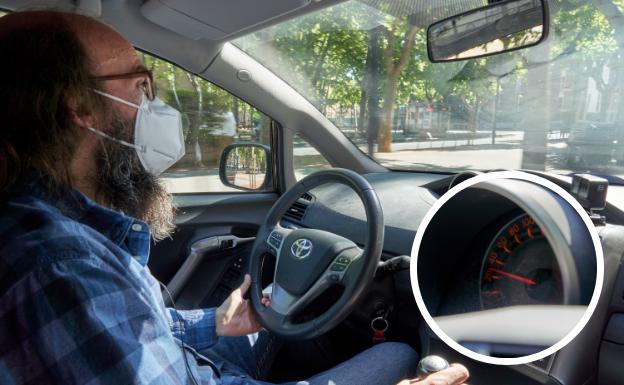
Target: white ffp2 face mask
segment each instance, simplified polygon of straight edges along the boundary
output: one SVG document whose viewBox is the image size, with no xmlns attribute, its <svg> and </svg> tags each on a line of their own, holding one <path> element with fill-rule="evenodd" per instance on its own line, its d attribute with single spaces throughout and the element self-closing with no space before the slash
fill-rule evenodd
<svg viewBox="0 0 624 385">
<path fill-rule="evenodd" d="M 96 93 L 137 109 L 137 114 L 135 124 L 134 143 L 127 142 L 109 135 L 92 127 L 87 128 L 99 135 L 135 149 L 144 168 L 151 174 L 157 176 L 174 164 L 185 154 L 181 115 L 177 110 L 163 102 L 157 97 L 150 102 L 144 94 L 140 105 L 135 104 L 98 90 L 92 90 Z"/>
</svg>

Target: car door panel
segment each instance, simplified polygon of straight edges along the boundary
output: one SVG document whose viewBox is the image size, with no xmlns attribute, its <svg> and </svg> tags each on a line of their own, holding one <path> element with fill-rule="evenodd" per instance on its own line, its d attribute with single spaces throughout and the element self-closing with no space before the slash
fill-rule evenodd
<svg viewBox="0 0 624 385">
<path fill-rule="evenodd" d="M 259 227 L 278 196 L 274 193 L 224 193 L 222 194 L 208 194 L 176 195 L 174 199 L 178 210 L 176 221 L 177 229 L 171 237 L 153 245 L 149 265 L 153 275 L 167 286 L 176 306 L 181 309 L 218 306 L 242 280 L 242 276 L 247 270 L 247 258 Z M 170 305 L 169 295 L 164 293 L 165 301 Z"/>
</svg>

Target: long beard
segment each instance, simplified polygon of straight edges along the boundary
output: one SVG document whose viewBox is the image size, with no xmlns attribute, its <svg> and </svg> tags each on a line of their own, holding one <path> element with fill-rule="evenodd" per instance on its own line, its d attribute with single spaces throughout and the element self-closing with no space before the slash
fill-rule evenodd
<svg viewBox="0 0 624 385">
<path fill-rule="evenodd" d="M 153 176 L 145 170 L 139 159 L 135 149 L 120 144 L 111 140 L 103 139 L 97 155 L 97 171 L 92 177 L 97 190 L 98 198 L 106 202 L 113 208 L 145 222 L 150 226 L 152 238 L 158 241 L 170 236 L 175 228 L 175 211 L 171 194 L 167 192 L 158 177 Z M 105 132 L 112 136 L 133 143 L 134 125 L 124 121 L 113 112 L 113 116 L 109 121 L 109 127 Z"/>
</svg>

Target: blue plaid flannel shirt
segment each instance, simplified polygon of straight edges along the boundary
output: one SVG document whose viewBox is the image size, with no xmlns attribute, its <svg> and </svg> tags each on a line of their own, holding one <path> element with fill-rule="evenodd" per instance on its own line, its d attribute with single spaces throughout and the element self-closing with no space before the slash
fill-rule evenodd
<svg viewBox="0 0 624 385">
<path fill-rule="evenodd" d="M 199 384 L 230 384 L 234 380 L 220 379 L 210 366 L 202 364 L 201 357 L 188 348 L 182 349 L 180 340 L 194 350 L 206 349 L 216 343 L 215 309 L 181 311 L 165 308 L 159 284 L 146 267 L 150 244 L 149 228 L 145 223 L 99 205 L 76 190 L 66 188 L 54 199 L 45 187 L 47 176 L 36 174 L 18 184 L 0 209 L 0 384 L 191 384 L 184 361 L 183 350 L 187 356 L 190 369 Z"/>
</svg>

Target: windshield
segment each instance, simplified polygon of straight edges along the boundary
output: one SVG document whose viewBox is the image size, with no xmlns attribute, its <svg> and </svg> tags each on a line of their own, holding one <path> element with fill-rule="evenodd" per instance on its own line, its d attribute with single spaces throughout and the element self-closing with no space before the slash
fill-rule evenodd
<svg viewBox="0 0 624 385">
<path fill-rule="evenodd" d="M 312 103 L 364 152 L 388 168 L 433 171 L 487 170 L 506 168 L 543 170 L 565 174 L 589 171 L 617 182 L 624 173 L 624 96 L 621 91 L 624 75 L 621 59 L 624 48 L 624 0 L 568 0 L 550 1 L 550 33 L 548 39 L 534 47 L 484 58 L 448 63 L 431 63 L 427 57 L 426 29 L 432 22 L 487 4 L 484 0 L 352 0 L 277 25 L 238 39 L 232 42 L 284 79 Z"/>
</svg>

